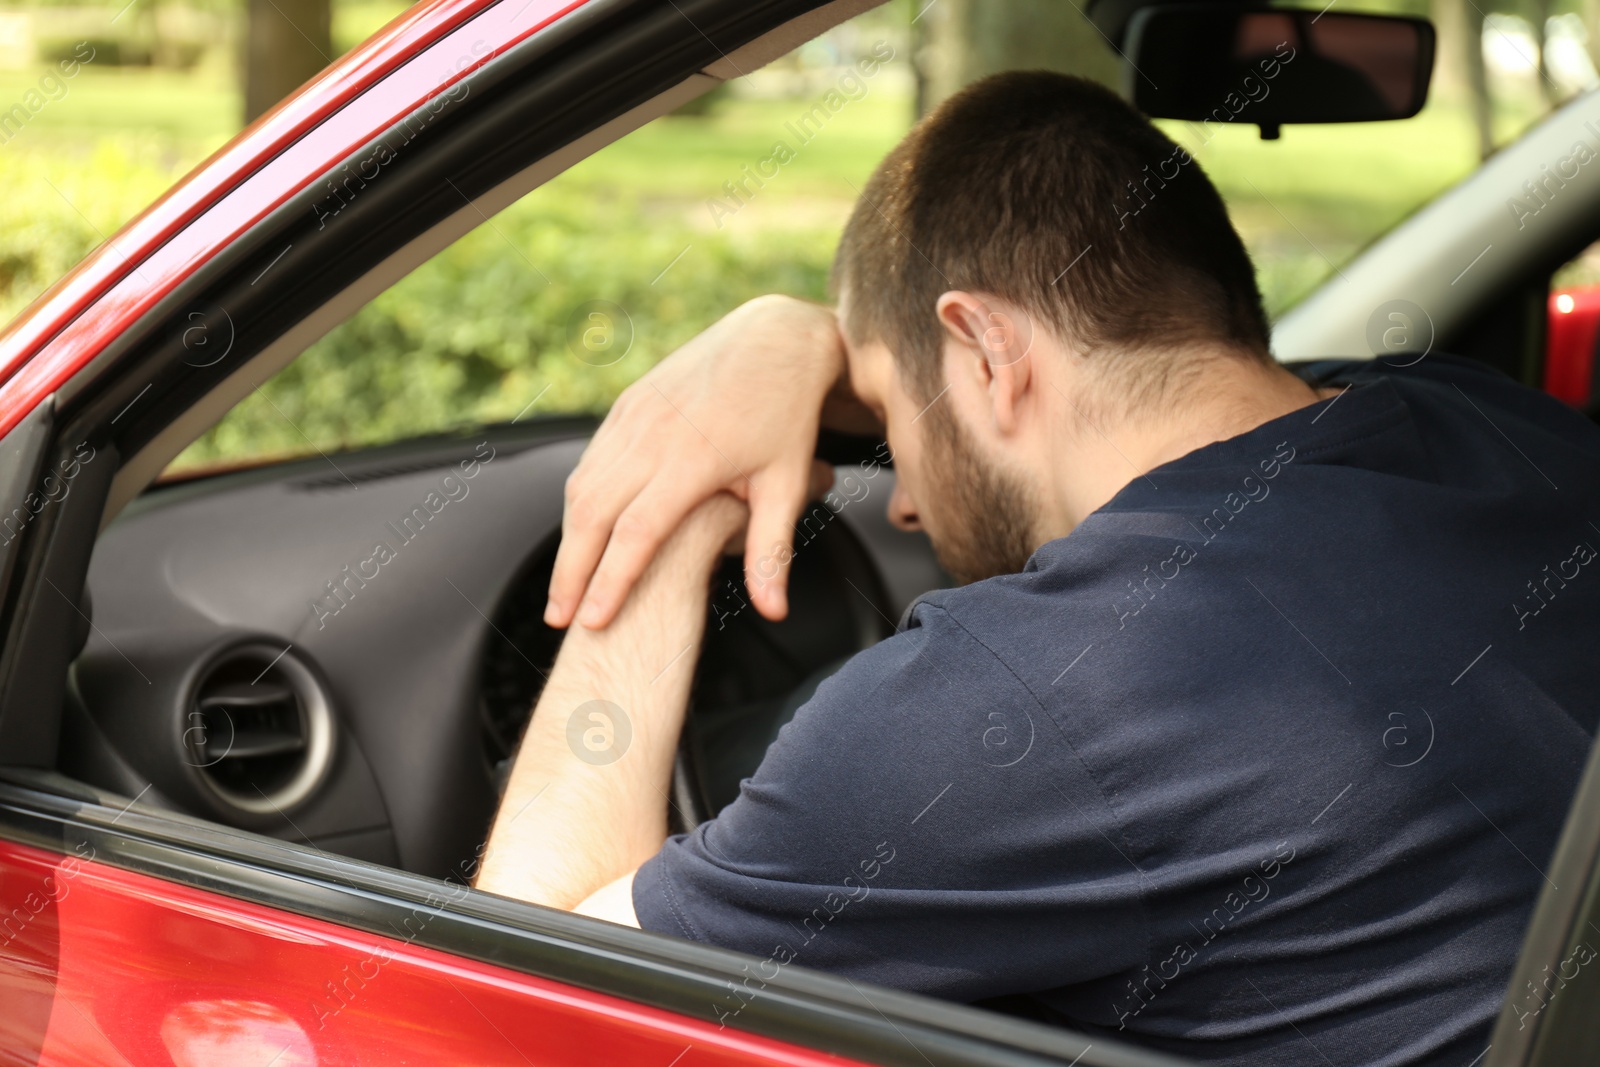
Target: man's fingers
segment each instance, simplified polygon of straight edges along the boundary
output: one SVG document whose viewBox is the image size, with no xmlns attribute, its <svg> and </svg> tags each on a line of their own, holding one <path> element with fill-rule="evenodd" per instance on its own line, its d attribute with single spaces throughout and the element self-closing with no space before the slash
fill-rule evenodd
<svg viewBox="0 0 1600 1067">
<path fill-rule="evenodd" d="M 837 478 L 837 473 L 832 465 L 821 459 L 811 460 L 810 481 L 806 499 L 817 499 L 832 488 Z"/>
<path fill-rule="evenodd" d="M 809 483 L 813 476 L 812 464 L 807 462 L 796 467 L 769 471 L 752 485 L 749 502 L 750 514 L 745 556 L 746 586 L 757 609 L 766 618 L 777 622 L 787 615 L 787 582 L 789 566 L 793 553 L 794 523 L 808 497 Z"/>
<path fill-rule="evenodd" d="M 562 515 L 562 542 L 555 552 L 555 570 L 550 576 L 549 600 L 544 607 L 544 623 L 561 629 L 571 622 L 584 592 L 605 548 L 612 520 L 621 513 L 621 500 L 609 509 L 599 510 L 597 502 L 585 500 L 581 510 L 573 509 L 570 501 Z"/>
<path fill-rule="evenodd" d="M 544 620 L 548 626 L 563 628 L 571 624 L 604 552 L 617 519 L 653 478 L 660 476 L 659 464 L 666 462 L 665 450 L 653 454 L 639 447 L 641 440 L 660 433 L 661 411 L 648 404 L 643 407 L 632 398 L 638 383 L 620 395 L 595 433 L 565 487 L 561 538 L 551 580 Z"/>
<path fill-rule="evenodd" d="M 601 446 L 603 453 L 586 455 L 566 483 L 562 522 L 562 534 L 552 576 L 544 619 L 547 625 L 560 628 L 570 624 L 604 552 L 616 520 L 633 501 L 654 472 L 639 463 L 617 463 L 604 442 L 597 440 L 591 447 Z"/>
<path fill-rule="evenodd" d="M 576 616 L 578 623 L 591 630 L 603 628 L 611 622 L 657 551 L 694 508 L 718 490 L 718 486 L 705 487 L 692 477 L 688 484 L 657 478 L 650 481 L 615 520 L 598 566 L 589 582 Z"/>
</svg>

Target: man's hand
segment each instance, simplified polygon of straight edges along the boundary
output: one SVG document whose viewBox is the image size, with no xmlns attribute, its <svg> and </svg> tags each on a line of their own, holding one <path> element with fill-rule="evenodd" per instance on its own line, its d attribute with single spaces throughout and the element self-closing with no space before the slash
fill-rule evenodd
<svg viewBox="0 0 1600 1067">
<path fill-rule="evenodd" d="M 612 626 L 596 631 L 577 624 L 567 634 L 520 747 L 476 878 L 479 888 L 531 902 L 626 921 L 632 912 L 627 879 L 664 843 L 671 773 L 706 618 L 710 578 L 722 550 L 746 519 L 745 506 L 720 492 L 691 511 L 648 565 Z"/>
<path fill-rule="evenodd" d="M 832 472 L 812 461 L 823 404 L 844 378 L 845 356 L 833 310 L 783 296 L 765 296 L 742 305 L 667 358 L 620 395 L 567 482 L 562 538 L 551 583 L 545 622 L 559 628 L 576 620 L 592 630 L 609 624 L 659 546 L 695 507 L 722 491 L 747 502 L 751 513 L 745 548 L 747 586 L 757 610 L 774 621 L 786 615 L 786 568 L 774 578 L 756 576 L 762 559 L 787 558 L 795 520 L 808 497 L 831 484 Z"/>
</svg>

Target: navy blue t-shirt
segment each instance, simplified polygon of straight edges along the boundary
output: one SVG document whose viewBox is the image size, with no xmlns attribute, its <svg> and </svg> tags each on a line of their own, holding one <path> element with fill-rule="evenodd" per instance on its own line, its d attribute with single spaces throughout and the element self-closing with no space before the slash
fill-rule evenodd
<svg viewBox="0 0 1600 1067">
<path fill-rule="evenodd" d="M 717 1012 L 731 1020 L 759 987 L 791 963 L 962 1002 L 1017 995 L 1062 1023 L 1207 1060 L 1241 1064 L 1467 1065 L 1485 1048 L 1600 711 L 1600 429 L 1555 401 L 1467 363 L 1433 356 L 1409 368 L 1340 363 L 1323 379 L 1348 390 L 1140 476 L 1070 534 L 1039 548 L 1023 572 L 925 596 L 896 635 L 851 659 L 786 726 L 734 804 L 690 835 L 675 837 L 637 873 L 633 898 L 642 927 L 738 949 L 761 958 Z"/>
</svg>

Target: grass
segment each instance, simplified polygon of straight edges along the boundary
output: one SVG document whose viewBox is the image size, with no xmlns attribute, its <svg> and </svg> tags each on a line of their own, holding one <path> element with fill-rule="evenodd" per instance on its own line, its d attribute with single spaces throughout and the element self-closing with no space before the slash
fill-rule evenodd
<svg viewBox="0 0 1600 1067">
<path fill-rule="evenodd" d="M 222 143 L 239 129 L 239 93 L 227 71 L 219 65 L 206 65 L 187 73 L 149 68 L 95 66 L 87 63 L 67 83 L 64 97 L 47 102 L 15 139 L 0 147 L 0 162 L 16 148 L 43 148 L 70 152 L 103 137 L 127 137 L 187 153 Z M 8 108 L 38 84 L 42 71 L 0 70 L 0 108 Z"/>
<path fill-rule="evenodd" d="M 804 144 L 791 128 L 814 100 L 729 98 L 705 118 L 665 117 L 580 163 L 422 267 L 317 344 L 187 451 L 182 466 L 259 454 L 356 445 L 534 410 L 603 410 L 625 384 L 737 301 L 773 289 L 820 299 L 836 235 L 873 166 L 910 126 L 902 76 L 888 69 Z M 187 75 L 151 70 L 86 68 L 0 151 L 0 319 L 7 318 L 236 130 L 238 95 L 226 69 L 212 64 Z M 1287 128 L 1277 142 L 1263 142 L 1253 127 L 1219 129 L 1211 139 L 1185 124 L 1167 124 L 1217 184 L 1256 261 L 1269 312 L 1280 315 L 1364 246 L 1476 166 L 1475 142 L 1464 112 L 1438 103 L 1406 123 Z M 614 363 L 580 350 L 584 309 L 598 300 L 626 311 L 613 325 L 632 342 Z M 738 182 L 781 140 L 794 155 L 740 207 L 725 199 L 724 182 Z M 346 9 L 335 35 L 375 30 L 396 8 L 376 3 Z M 37 84 L 38 72 L 2 71 L 0 105 L 8 106 Z M 1526 123 L 1518 112 L 1501 123 Z"/>
<path fill-rule="evenodd" d="M 1461 109 L 1434 106 L 1412 120 L 1391 123 L 1287 127 L 1278 141 L 1262 141 L 1254 128 L 1217 129 L 1209 141 L 1179 123 L 1171 132 L 1193 151 L 1228 203 L 1234 221 L 1252 252 L 1269 314 L 1276 318 L 1318 286 L 1361 249 L 1470 172 L 1477 164 L 1476 147 L 1467 117 Z"/>
</svg>

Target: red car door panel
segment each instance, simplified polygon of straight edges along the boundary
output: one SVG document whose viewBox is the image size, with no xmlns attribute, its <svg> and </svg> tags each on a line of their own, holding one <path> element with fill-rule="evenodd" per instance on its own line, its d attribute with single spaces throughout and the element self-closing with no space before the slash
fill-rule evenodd
<svg viewBox="0 0 1600 1067">
<path fill-rule="evenodd" d="M 687 1067 L 783 1064 L 801 1067 L 855 1062 L 427 948 L 411 941 L 464 890 L 443 885 L 433 905 L 416 907 L 389 939 L 110 866 L 85 855 L 64 855 L 0 840 L 0 1064 L 82 1067 L 116 1064 L 137 1067 L 345 1067 L 395 1064 L 560 1067 L 612 1063 Z"/>
</svg>

